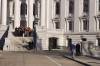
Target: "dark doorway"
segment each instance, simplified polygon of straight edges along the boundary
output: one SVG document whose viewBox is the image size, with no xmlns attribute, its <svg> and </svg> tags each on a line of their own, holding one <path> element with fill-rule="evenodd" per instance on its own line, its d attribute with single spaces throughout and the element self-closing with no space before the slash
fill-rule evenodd
<svg viewBox="0 0 100 66">
<path fill-rule="evenodd" d="M 27 24 L 26 20 L 21 20 L 20 23 L 20 27 L 26 27 L 27 25 Z"/>
<path fill-rule="evenodd" d="M 58 43 L 57 45 L 58 38 L 54 37 L 50 38 L 49 39 L 49 50 L 54 49 L 58 49 Z"/>
<path fill-rule="evenodd" d="M 87 39 L 86 38 L 82 38 L 82 41 L 87 41 Z"/>
<path fill-rule="evenodd" d="M 72 39 L 68 38 L 67 41 L 68 39 L 68 46 L 69 48 L 70 44 L 72 44 Z"/>
<path fill-rule="evenodd" d="M 81 51 L 80 49 L 81 53 L 82 54 L 83 54 L 87 52 L 86 44 L 87 44 L 87 39 L 85 38 L 81 38 L 82 42 L 81 43 L 81 47 L 80 45 Z M 87 45 L 87 46 L 88 46 L 89 45 Z"/>
<path fill-rule="evenodd" d="M 100 48 L 100 38 L 96 39 L 98 40 L 98 45 Z"/>
</svg>

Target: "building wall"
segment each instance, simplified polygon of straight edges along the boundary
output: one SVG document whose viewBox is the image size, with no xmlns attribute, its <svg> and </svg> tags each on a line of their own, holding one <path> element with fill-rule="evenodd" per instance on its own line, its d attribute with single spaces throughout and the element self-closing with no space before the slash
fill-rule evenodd
<svg viewBox="0 0 100 66">
<path fill-rule="evenodd" d="M 98 13 L 97 10 L 97 2 L 99 1 L 95 0 L 89 0 L 89 17 L 88 15 L 89 23 L 89 30 L 87 31 L 83 31 L 82 26 L 83 28 L 82 24 L 83 16 L 83 0 L 73 0 L 74 2 L 74 14 L 71 19 L 67 19 L 70 17 L 69 10 L 69 1 L 72 1 L 70 0 L 40 0 L 40 10 L 39 14 L 40 13 L 39 17 L 36 18 L 40 19 L 37 21 L 41 24 L 36 26 L 38 39 L 41 39 L 41 43 L 44 50 L 48 50 L 49 44 L 49 38 L 55 37 L 58 38 L 57 44 L 62 47 L 63 46 L 68 46 L 67 43 L 68 45 L 68 40 L 67 40 L 68 38 L 72 39 L 72 43 L 78 43 L 82 41 L 82 38 L 86 38 L 87 40 L 88 41 L 92 41 L 96 46 L 97 44 L 96 45 L 97 42 L 96 41 L 98 37 L 96 36 L 99 35 L 99 30 L 97 30 L 97 22 L 98 18 L 96 17 Z M 32 28 L 33 24 L 32 24 L 36 17 L 33 15 L 31 15 L 32 9 L 33 6 L 32 6 L 35 2 L 34 0 L 9 0 L 8 3 L 8 4 L 12 2 L 13 2 L 14 6 L 15 6 L 14 8 L 8 7 L 9 8 L 7 12 L 9 13 L 10 10 L 10 14 L 6 15 L 9 17 L 10 16 L 14 22 L 14 28 L 20 26 L 20 20 L 23 19 L 21 20 L 26 20 L 27 24 L 27 28 L 28 26 Z M 20 16 L 20 8 L 21 2 L 25 2 L 27 5 L 27 16 L 26 14 L 23 18 L 23 16 Z M 54 19 L 56 18 L 55 13 L 55 3 L 56 1 L 60 1 L 60 16 L 58 19 Z M 68 22 L 69 20 L 73 20 L 74 24 L 73 22 L 73 31 L 69 31 L 68 29 L 69 25 L 68 27 Z M 55 23 L 57 20 L 60 21 L 60 29 L 56 29 L 55 27 Z M 14 14 L 11 13 L 13 9 L 14 9 Z M 9 18 L 8 21 L 6 22 L 9 22 Z M 31 12 L 30 10 L 31 8 Z"/>
<path fill-rule="evenodd" d="M 0 1 L 0 25 L 1 23 L 1 0 Z"/>
</svg>

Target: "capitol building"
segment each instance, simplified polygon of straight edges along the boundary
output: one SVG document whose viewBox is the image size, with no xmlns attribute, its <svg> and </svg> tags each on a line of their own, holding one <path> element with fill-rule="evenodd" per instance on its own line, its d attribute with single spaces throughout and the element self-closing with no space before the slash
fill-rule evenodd
<svg viewBox="0 0 100 66">
<path fill-rule="evenodd" d="M 100 46 L 100 0 L 0 0 L 0 37 L 1 38 L 7 29 L 11 22 L 12 30 L 8 29 L 8 34 L 10 33 L 10 34 L 14 32 L 15 28 L 22 27 L 30 27 L 32 30 L 34 25 L 36 28 L 37 38 L 37 44 L 40 45 L 42 50 L 59 49 L 63 49 L 64 47 L 68 47 L 71 43 L 75 44 L 80 43 L 82 44 L 82 42 L 86 44 L 84 45 L 88 45 L 90 42 L 92 45 L 93 46 Z M 26 37 L 10 36 L 9 35 L 4 39 L 5 41 L 3 46 L 3 50 L 8 51 L 16 51 L 25 50 L 25 48 L 22 48 L 22 45 L 24 45 L 23 41 L 28 41 L 32 40 L 33 36 L 29 37 Z M 35 26 L 33 23 L 35 22 L 36 23 Z"/>
</svg>

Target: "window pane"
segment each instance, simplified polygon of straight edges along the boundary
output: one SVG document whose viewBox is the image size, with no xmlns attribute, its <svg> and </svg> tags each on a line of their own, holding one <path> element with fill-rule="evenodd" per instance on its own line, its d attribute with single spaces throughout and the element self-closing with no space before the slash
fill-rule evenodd
<svg viewBox="0 0 100 66">
<path fill-rule="evenodd" d="M 99 25 L 99 31 L 100 29 L 100 19 L 97 21 L 99 21 L 98 25 L 99 23 L 98 27 Z"/>
<path fill-rule="evenodd" d="M 100 38 L 98 38 L 98 45 L 100 48 Z"/>
<path fill-rule="evenodd" d="M 36 13 L 35 14 L 36 11 L 36 7 L 34 3 L 33 5 L 33 14 L 35 17 Z"/>
<path fill-rule="evenodd" d="M 73 14 L 74 12 L 74 0 L 70 0 L 69 3 L 69 13 Z"/>
<path fill-rule="evenodd" d="M 72 31 L 73 29 L 73 22 L 71 21 L 69 21 L 69 30 Z"/>
<path fill-rule="evenodd" d="M 25 3 L 21 3 L 21 13 L 20 11 L 21 15 L 23 15 L 27 14 L 27 4 Z"/>
<path fill-rule="evenodd" d="M 88 30 L 88 26 L 89 28 L 88 24 L 88 20 L 83 20 L 83 30 Z"/>
<path fill-rule="evenodd" d="M 60 29 L 60 22 L 55 22 L 55 25 L 56 29 Z"/>
<path fill-rule="evenodd" d="M 89 11 L 89 0 L 84 0 L 83 5 L 83 12 L 88 13 Z"/>
<path fill-rule="evenodd" d="M 56 14 L 59 15 L 60 15 L 60 2 L 56 2 Z"/>
<path fill-rule="evenodd" d="M 100 10 L 100 0 L 99 1 L 99 6 L 98 4 L 99 8 L 99 12 Z"/>
</svg>

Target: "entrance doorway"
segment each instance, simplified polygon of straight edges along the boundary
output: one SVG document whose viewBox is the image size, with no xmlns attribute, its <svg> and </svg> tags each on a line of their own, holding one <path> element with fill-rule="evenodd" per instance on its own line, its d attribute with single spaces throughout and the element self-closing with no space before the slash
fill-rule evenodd
<svg viewBox="0 0 100 66">
<path fill-rule="evenodd" d="M 67 41 L 68 39 L 68 46 L 69 48 L 70 44 L 72 44 L 72 39 L 68 38 Z"/>
<path fill-rule="evenodd" d="M 87 39 L 86 38 L 82 38 L 82 41 L 87 41 Z"/>
<path fill-rule="evenodd" d="M 56 49 L 58 49 L 58 38 L 54 37 L 50 38 L 49 39 L 49 50 Z"/>
<path fill-rule="evenodd" d="M 96 39 L 98 40 L 98 45 L 100 48 L 100 38 Z"/>
<path fill-rule="evenodd" d="M 26 20 L 21 20 L 20 23 L 20 27 L 26 27 L 27 25 L 27 24 Z"/>
</svg>

